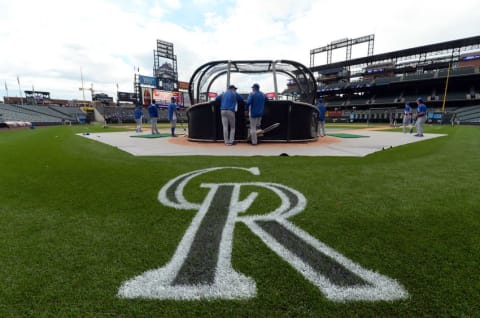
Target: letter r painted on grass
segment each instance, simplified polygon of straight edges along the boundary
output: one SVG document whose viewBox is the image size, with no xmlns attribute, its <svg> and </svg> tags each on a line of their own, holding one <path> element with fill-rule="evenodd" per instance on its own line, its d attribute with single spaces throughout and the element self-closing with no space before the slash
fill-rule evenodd
<svg viewBox="0 0 480 318">
<path fill-rule="evenodd" d="M 159 201 L 164 205 L 178 209 L 193 209 L 198 211 L 180 242 L 171 260 L 163 267 L 147 271 L 123 283 L 118 292 L 119 297 L 130 298 L 176 299 L 238 299 L 256 297 L 256 285 L 254 280 L 233 269 L 231 262 L 234 229 L 237 222 L 242 222 L 272 250 L 318 288 L 331 301 L 348 301 L 363 300 L 369 301 L 402 299 L 408 296 L 406 290 L 394 280 L 364 268 L 350 260 L 288 221 L 288 218 L 303 211 L 306 206 L 306 199 L 300 192 L 281 184 L 262 182 L 224 183 L 205 183 L 200 186 L 209 190 L 201 204 L 188 202 L 183 193 L 185 187 L 191 179 L 207 172 L 223 169 L 240 169 L 255 175 L 260 175 L 258 168 L 217 167 L 199 170 L 187 173 L 170 180 L 159 192 Z M 257 197 L 257 192 L 250 192 L 245 199 L 240 200 L 240 190 L 246 186 L 250 189 L 258 187 L 269 190 L 280 198 L 280 206 L 265 214 L 242 216 L 243 212 L 247 211 Z"/>
</svg>

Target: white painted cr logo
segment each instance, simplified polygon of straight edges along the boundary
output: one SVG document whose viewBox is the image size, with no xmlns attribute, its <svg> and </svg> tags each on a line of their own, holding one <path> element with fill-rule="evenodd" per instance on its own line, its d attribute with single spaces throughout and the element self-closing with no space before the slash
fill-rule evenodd
<svg viewBox="0 0 480 318">
<path fill-rule="evenodd" d="M 201 187 L 210 189 L 202 204 L 187 202 L 183 192 L 185 187 L 191 179 L 207 172 L 224 169 L 237 169 L 244 170 L 254 175 L 260 175 L 259 168 L 217 167 L 193 171 L 179 176 L 171 180 L 160 190 L 158 198 L 163 205 L 180 209 L 191 209 L 199 210 L 178 246 L 171 260 L 163 267 L 148 271 L 123 283 L 118 292 L 119 297 L 130 298 L 179 299 L 235 299 L 256 297 L 256 285 L 253 279 L 234 270 L 231 264 L 231 257 L 234 227 L 237 222 L 242 222 L 272 250 L 321 290 L 325 297 L 333 301 L 349 301 L 362 300 L 370 301 L 402 299 L 408 297 L 407 291 L 395 280 L 363 268 L 288 221 L 288 218 L 303 211 L 306 205 L 306 199 L 300 192 L 281 184 L 262 182 L 228 183 L 203 183 Z M 280 206 L 267 214 L 244 216 L 238 215 L 248 209 L 258 196 L 256 192 L 250 193 L 244 200 L 240 200 L 240 191 L 243 186 L 265 188 L 276 194 L 281 200 Z"/>
</svg>

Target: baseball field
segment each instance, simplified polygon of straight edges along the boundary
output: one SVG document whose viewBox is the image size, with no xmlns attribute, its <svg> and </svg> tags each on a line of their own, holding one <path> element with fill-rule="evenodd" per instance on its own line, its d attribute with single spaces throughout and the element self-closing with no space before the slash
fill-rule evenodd
<svg viewBox="0 0 480 318">
<path fill-rule="evenodd" d="M 78 135 L 106 131 L 100 126 L 88 125 L 0 131 L 0 317 L 478 317 L 480 313 L 480 127 L 427 125 L 425 132 L 446 136 L 403 145 L 361 157 L 313 156 L 134 156 L 117 148 Z M 109 127 L 107 131 L 125 131 L 123 127 Z"/>
</svg>

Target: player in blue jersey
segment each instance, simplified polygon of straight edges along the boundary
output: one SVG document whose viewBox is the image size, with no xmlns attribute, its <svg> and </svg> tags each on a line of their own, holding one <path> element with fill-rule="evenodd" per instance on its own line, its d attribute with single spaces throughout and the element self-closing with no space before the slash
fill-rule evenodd
<svg viewBox="0 0 480 318">
<path fill-rule="evenodd" d="M 269 99 L 259 90 L 260 86 L 256 83 L 252 85 L 252 91 L 249 95 L 247 101 L 245 111 L 245 115 L 249 116 L 250 126 L 250 133 L 251 141 L 252 145 L 256 145 L 258 141 L 257 140 L 257 128 L 260 128 L 261 121 L 264 111 L 265 102 Z"/>
<path fill-rule="evenodd" d="M 156 104 L 154 103 L 152 103 L 148 108 L 148 110 L 151 122 L 151 133 L 154 134 L 159 134 L 159 132 L 157 128 L 157 123 L 159 115 L 158 112 L 158 108 Z"/>
<path fill-rule="evenodd" d="M 416 103 L 417 101 L 416 120 L 416 128 L 417 132 L 416 137 L 423 137 L 423 127 L 426 121 L 427 115 L 427 108 L 425 104 L 424 103 L 422 98 L 417 98 Z"/>
<path fill-rule="evenodd" d="M 318 112 L 319 110 L 318 125 L 318 129 L 317 136 L 324 137 L 326 136 L 325 129 L 326 110 L 326 106 L 324 105 L 323 100 L 322 98 L 318 98 L 317 104 Z"/>
<path fill-rule="evenodd" d="M 409 103 L 406 103 L 405 106 L 404 110 L 403 115 L 402 127 L 403 133 L 406 133 L 406 127 L 411 124 L 412 118 L 412 111 Z"/>
<path fill-rule="evenodd" d="M 234 145 L 235 137 L 235 114 L 237 110 L 237 103 L 244 100 L 240 95 L 236 93 L 237 88 L 233 85 L 229 85 L 227 91 L 216 97 L 216 101 L 220 101 L 221 105 L 220 107 L 221 113 L 221 117 L 223 129 L 224 141 L 226 146 L 230 146 Z"/>
<path fill-rule="evenodd" d="M 134 112 L 134 116 L 136 123 L 136 131 L 137 133 L 142 132 L 142 120 L 143 116 L 142 107 L 139 103 L 135 108 Z"/>
<path fill-rule="evenodd" d="M 172 137 L 176 137 L 175 132 L 176 125 L 177 119 L 177 105 L 175 97 L 171 97 L 171 101 L 168 106 L 168 119 L 170 123 L 171 135 Z"/>
</svg>

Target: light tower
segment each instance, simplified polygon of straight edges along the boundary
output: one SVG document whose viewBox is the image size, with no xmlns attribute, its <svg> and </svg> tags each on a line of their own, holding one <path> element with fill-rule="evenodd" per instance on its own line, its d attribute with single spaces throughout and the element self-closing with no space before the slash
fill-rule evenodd
<svg viewBox="0 0 480 318">
<path fill-rule="evenodd" d="M 81 82 L 82 86 L 78 89 L 81 91 L 82 91 L 83 101 L 85 105 L 85 90 L 87 90 L 91 92 L 91 97 L 93 103 L 94 88 L 93 90 L 93 83 L 91 83 L 91 87 L 89 88 L 85 88 L 84 86 L 83 73 L 81 68 Z"/>
</svg>

